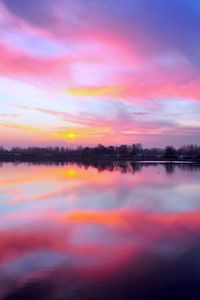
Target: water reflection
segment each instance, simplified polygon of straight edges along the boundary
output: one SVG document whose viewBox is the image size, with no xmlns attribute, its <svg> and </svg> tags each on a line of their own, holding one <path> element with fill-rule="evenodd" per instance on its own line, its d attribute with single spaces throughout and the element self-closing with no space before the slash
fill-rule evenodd
<svg viewBox="0 0 200 300">
<path fill-rule="evenodd" d="M 198 165 L 180 164 L 174 165 L 168 164 L 126 163 L 98 164 L 87 164 L 43 165 L 21 164 L 17 165 L 3 164 L 0 175 L 0 192 L 1 196 L 0 207 L 0 299 L 126 299 L 199 299 L 200 295 L 200 258 L 200 184 L 199 186 L 200 170 Z"/>
<path fill-rule="evenodd" d="M 112 172 L 115 171 L 119 171 L 122 173 L 133 173 L 133 174 L 142 170 L 142 168 L 147 167 L 153 167 L 164 166 L 167 174 L 173 174 L 175 169 L 177 168 L 188 171 L 197 171 L 197 173 L 200 169 L 200 164 L 198 163 L 192 163 L 176 162 L 178 163 L 170 162 L 134 162 L 124 161 L 120 162 L 108 161 L 103 162 L 97 161 L 85 161 L 73 163 L 69 162 L 48 162 L 43 161 L 45 162 L 32 162 L 26 163 L 16 162 L 12 163 L 12 165 L 17 167 L 18 166 L 24 165 L 29 166 L 63 166 L 61 167 L 71 166 L 75 165 L 85 169 L 86 170 L 90 167 L 96 168 L 99 172 L 108 171 Z M 8 163 L 0 163 L 0 168 L 3 168 L 4 165 L 8 165 Z"/>
</svg>

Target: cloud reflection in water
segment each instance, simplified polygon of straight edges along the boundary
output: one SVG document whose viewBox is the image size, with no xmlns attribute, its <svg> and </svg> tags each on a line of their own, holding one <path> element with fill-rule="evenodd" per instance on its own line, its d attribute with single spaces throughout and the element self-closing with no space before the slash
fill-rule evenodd
<svg viewBox="0 0 200 300">
<path fill-rule="evenodd" d="M 87 168 L 75 165 L 57 166 L 46 166 L 22 165 L 16 166 L 4 164 L 0 177 L 0 183 L 4 192 L 0 206 L 1 211 L 0 236 L 0 299 L 139 299 L 198 299 L 200 292 L 199 282 L 200 276 L 199 256 L 200 244 L 199 233 L 200 229 L 199 168 L 179 165 L 174 166 L 174 170 L 170 177 L 165 165 L 139 165 L 137 172 L 129 165 L 120 173 L 121 167 L 117 166 L 111 170 L 101 166 L 101 172 L 93 166 Z M 18 191 L 18 194 L 12 193 L 13 189 Z M 38 180 L 33 174 L 39 174 Z"/>
</svg>

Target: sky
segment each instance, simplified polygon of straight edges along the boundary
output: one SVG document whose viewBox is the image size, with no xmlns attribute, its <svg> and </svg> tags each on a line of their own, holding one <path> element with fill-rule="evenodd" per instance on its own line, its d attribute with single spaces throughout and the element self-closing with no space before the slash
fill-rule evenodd
<svg viewBox="0 0 200 300">
<path fill-rule="evenodd" d="M 199 144 L 200 128 L 200 0 L 194 0 L 44 0 L 40 1 L 14 0 L 0 0 L 0 129 L 1 145 L 8 148 L 15 146 L 59 146 L 74 147 L 80 145 L 95 145 L 99 143 L 109 145 L 141 143 L 146 147 L 173 145 L 177 147 L 189 143 Z"/>
</svg>

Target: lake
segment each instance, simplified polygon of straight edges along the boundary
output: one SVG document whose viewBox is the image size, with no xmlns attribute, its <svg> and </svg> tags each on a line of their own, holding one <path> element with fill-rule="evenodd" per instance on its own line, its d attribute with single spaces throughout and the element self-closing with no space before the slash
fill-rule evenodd
<svg viewBox="0 0 200 300">
<path fill-rule="evenodd" d="M 200 166 L 190 164 L 130 163 L 108 164 L 72 164 L 54 165 L 12 164 L 1 164 L 0 175 L 0 293 L 0 299 L 56 300 L 65 299 L 145 300 L 149 299 L 158 300 L 185 299 L 200 300 Z"/>
</svg>

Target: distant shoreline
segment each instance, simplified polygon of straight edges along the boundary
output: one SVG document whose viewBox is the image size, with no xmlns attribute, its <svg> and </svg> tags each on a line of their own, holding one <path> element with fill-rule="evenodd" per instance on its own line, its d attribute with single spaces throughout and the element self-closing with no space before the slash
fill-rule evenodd
<svg viewBox="0 0 200 300">
<path fill-rule="evenodd" d="M 186 145 L 176 150 L 173 146 L 167 146 L 164 148 L 143 148 L 141 144 L 124 145 L 114 146 L 105 146 L 100 144 L 94 147 L 83 147 L 81 146 L 73 149 L 61 147 L 31 147 L 25 148 L 15 147 L 9 150 L 2 147 L 0 147 L 0 162 L 49 162 L 62 163 L 67 162 L 100 163 L 125 162 L 127 161 L 132 162 L 155 162 L 174 163 L 178 162 L 187 163 L 200 163 L 200 146 L 194 145 Z"/>
</svg>

